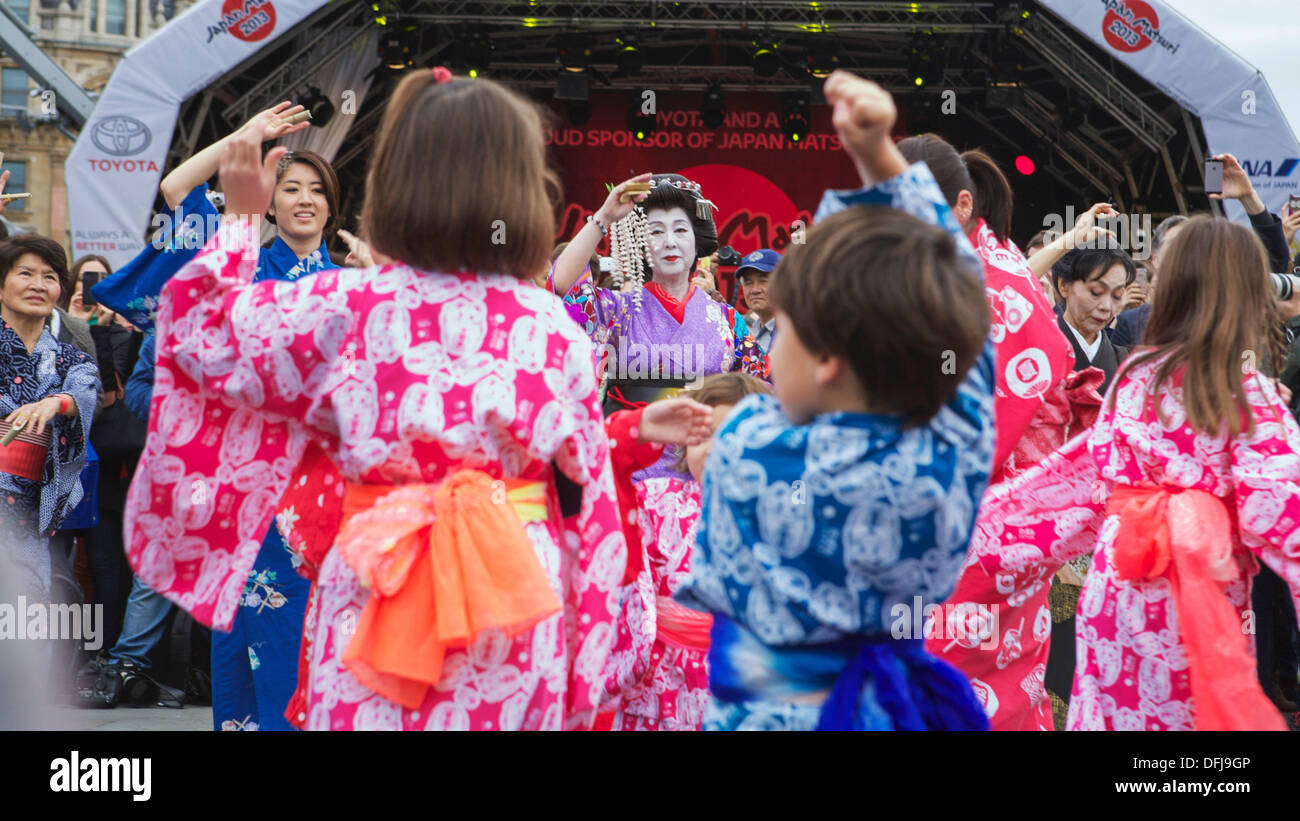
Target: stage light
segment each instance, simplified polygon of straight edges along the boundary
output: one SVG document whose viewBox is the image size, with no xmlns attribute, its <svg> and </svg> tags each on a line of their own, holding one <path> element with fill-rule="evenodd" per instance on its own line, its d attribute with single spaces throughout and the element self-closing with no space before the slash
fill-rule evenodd
<svg viewBox="0 0 1300 821">
<path fill-rule="evenodd" d="M 716 128 L 722 125 L 725 119 L 726 107 L 721 87 L 716 84 L 707 90 L 700 111 L 703 123 L 707 128 Z"/>
<path fill-rule="evenodd" d="M 946 48 L 930 36 L 918 37 L 913 39 L 910 49 L 908 65 L 908 76 L 910 84 L 919 88 L 927 85 L 941 83 L 943 79 L 946 59 Z"/>
<path fill-rule="evenodd" d="M 641 113 L 641 105 L 640 98 L 635 98 L 628 110 L 626 123 L 628 129 L 639 143 L 646 140 L 655 132 L 657 125 L 655 116 Z"/>
<path fill-rule="evenodd" d="M 589 81 L 586 74 L 576 74 L 561 72 L 557 74 L 554 99 L 566 101 L 587 101 L 589 97 Z"/>
<path fill-rule="evenodd" d="M 571 101 L 566 107 L 566 115 L 569 122 L 575 126 L 581 126 L 586 124 L 590 119 L 592 115 L 592 108 L 589 101 Z"/>
<path fill-rule="evenodd" d="M 471 30 L 454 40 L 451 47 L 448 60 L 450 67 L 463 70 L 468 77 L 475 78 L 486 73 L 490 66 L 494 50 L 492 40 L 484 30 Z"/>
<path fill-rule="evenodd" d="M 397 71 L 404 70 L 413 65 L 415 49 L 418 44 L 419 32 L 415 26 L 403 26 L 400 21 L 393 19 L 393 25 L 384 27 L 379 34 L 379 51 L 381 62 L 391 70 Z"/>
<path fill-rule="evenodd" d="M 801 92 L 792 92 L 785 97 L 782 119 L 782 132 L 787 139 L 797 143 L 803 141 L 809 133 L 810 119 L 810 106 L 808 94 Z"/>
<path fill-rule="evenodd" d="M 616 58 L 616 64 L 620 74 L 626 76 L 639 75 L 645 59 L 640 51 L 636 38 L 629 36 L 615 38 L 619 48 Z"/>
<path fill-rule="evenodd" d="M 320 89 L 314 86 L 309 86 L 299 102 L 311 115 L 310 124 L 316 127 L 325 127 L 332 118 L 335 112 L 334 106 L 330 99 L 321 93 Z"/>
<path fill-rule="evenodd" d="M 806 62 L 806 69 L 813 78 L 823 79 L 829 76 L 839 66 L 839 45 L 836 41 L 825 38 L 816 38 L 809 44 Z"/>
<path fill-rule="evenodd" d="M 1014 161 L 1014 166 L 1019 173 L 1025 176 L 1032 176 L 1035 172 L 1036 166 L 1033 160 L 1029 156 L 1021 154 L 1017 156 Z"/>
<path fill-rule="evenodd" d="M 561 39 L 560 45 L 557 51 L 557 60 L 565 70 L 572 72 L 584 72 L 587 68 L 592 55 L 592 51 L 590 39 L 582 35 L 572 35 Z"/>
<path fill-rule="evenodd" d="M 757 41 L 751 56 L 752 65 L 755 75 L 761 77 L 772 77 L 779 71 L 781 64 L 780 58 L 777 52 L 777 44 Z"/>
</svg>

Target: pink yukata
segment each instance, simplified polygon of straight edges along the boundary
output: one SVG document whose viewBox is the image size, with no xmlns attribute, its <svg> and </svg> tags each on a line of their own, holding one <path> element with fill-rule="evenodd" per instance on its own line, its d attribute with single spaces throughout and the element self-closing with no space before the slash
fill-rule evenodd
<svg viewBox="0 0 1300 821">
<path fill-rule="evenodd" d="M 165 288 L 158 315 L 157 375 L 148 443 L 129 496 L 125 526 L 129 556 L 141 580 L 217 629 L 229 628 L 260 541 L 310 439 L 319 444 L 351 484 L 435 483 L 466 467 L 497 477 L 545 482 L 549 516 L 524 527 L 563 609 L 513 638 L 498 630 L 485 631 L 468 647 L 448 650 L 437 686 L 430 687 L 418 709 L 406 709 L 364 687 L 341 660 L 370 595 L 334 546 L 320 566 L 306 695 L 307 729 L 589 729 L 601 696 L 626 558 L 588 340 L 555 297 L 525 281 L 502 275 L 419 272 L 402 264 L 328 271 L 304 281 L 250 283 L 257 254 L 257 234 L 246 224 L 229 224 Z M 553 466 L 581 489 L 580 513 L 562 519 Z"/>
<path fill-rule="evenodd" d="M 1073 371 L 1073 349 L 1057 327 L 1056 316 L 1028 262 L 1012 241 L 1001 242 L 982 219 L 968 237 L 983 262 L 987 296 L 992 317 L 990 337 L 995 345 L 997 380 L 995 415 L 998 430 L 994 464 L 988 494 L 1057 451 L 1071 436 L 1093 423 L 1101 398 L 1097 391 L 1105 377 L 1098 368 Z M 1052 578 L 1064 562 L 1047 562 L 1037 565 L 1035 574 L 1018 578 L 1014 588 L 982 571 L 972 552 L 949 600 L 955 614 L 963 608 L 997 608 L 999 637 L 982 639 L 979 625 L 948 625 L 927 641 L 927 650 L 967 674 L 994 730 L 1053 730 L 1051 707 L 1044 684 L 1052 624 L 1048 598 Z M 982 505 L 977 516 L 977 528 L 989 521 L 988 507 Z"/>
<path fill-rule="evenodd" d="M 653 478 L 632 484 L 632 473 L 658 461 L 663 446 L 637 443 L 641 410 L 617 412 L 605 419 L 617 481 L 626 482 L 626 495 L 635 494 L 635 506 L 627 505 L 624 515 L 639 528 L 634 549 L 640 550 L 639 571 L 622 592 L 623 608 L 617 628 L 616 645 L 610 659 L 604 720 L 608 729 L 629 731 L 650 730 L 701 730 L 704 709 L 708 702 L 708 633 L 712 617 L 680 606 L 670 597 L 689 575 L 689 561 L 700 513 L 700 484 L 692 479 Z"/>
<path fill-rule="evenodd" d="M 1045 572 L 1079 556 L 1093 555 L 1079 602 L 1077 618 L 1077 665 L 1067 721 L 1070 730 L 1189 730 L 1198 727 L 1185 636 L 1189 616 L 1179 612 L 1169 581 L 1178 561 L 1146 581 L 1124 579 L 1114 566 L 1121 517 L 1106 505 L 1117 489 L 1169 490 L 1169 499 L 1202 497 L 1223 514 L 1201 515 L 1178 518 L 1170 501 L 1168 525 L 1176 540 L 1209 532 L 1220 519 L 1225 537 L 1214 596 L 1224 596 L 1239 619 L 1212 636 L 1214 642 L 1238 649 L 1243 660 L 1254 650 L 1247 617 L 1251 579 L 1263 560 L 1295 591 L 1300 590 L 1300 430 L 1270 381 L 1249 375 L 1244 382 L 1256 429 L 1233 438 L 1195 433 L 1187 424 L 1181 399 L 1181 373 L 1158 397 L 1167 421 L 1161 422 L 1146 394 L 1160 360 L 1132 368 L 1116 382 L 1091 431 L 1077 436 L 1040 465 L 988 491 L 971 545 L 972 562 L 1001 589 L 1024 596 L 1046 583 Z M 1020 651 L 1019 631 L 1043 633 L 1049 628 L 1045 615 L 1022 625 L 1003 622 L 999 656 L 1014 656 Z M 1215 671 L 1258 688 L 1252 663 L 1245 669 Z"/>
</svg>

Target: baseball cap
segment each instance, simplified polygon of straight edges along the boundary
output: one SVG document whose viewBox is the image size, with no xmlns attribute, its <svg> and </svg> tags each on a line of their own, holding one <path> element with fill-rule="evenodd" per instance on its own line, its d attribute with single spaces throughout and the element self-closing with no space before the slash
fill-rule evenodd
<svg viewBox="0 0 1300 821">
<path fill-rule="evenodd" d="M 770 273 L 777 265 L 782 257 L 779 253 L 771 249 L 759 249 L 745 256 L 735 273 L 738 279 L 745 269 L 752 269 L 764 273 Z"/>
</svg>

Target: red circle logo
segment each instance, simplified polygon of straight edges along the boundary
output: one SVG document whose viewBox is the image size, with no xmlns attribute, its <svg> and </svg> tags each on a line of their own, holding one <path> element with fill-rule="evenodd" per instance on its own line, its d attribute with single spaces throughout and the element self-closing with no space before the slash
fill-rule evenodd
<svg viewBox="0 0 1300 821">
<path fill-rule="evenodd" d="M 256 42 L 269 36 L 275 27 L 276 17 L 274 6 L 270 0 L 225 0 L 222 9 L 223 20 L 228 20 L 227 31 L 237 39 L 248 42 Z"/>
<path fill-rule="evenodd" d="M 1103 20 L 1103 37 L 1109 45 L 1119 51 L 1129 53 L 1140 51 L 1152 43 L 1152 32 L 1158 31 L 1159 25 L 1158 16 L 1153 8 L 1142 0 L 1121 0 L 1118 4 L 1107 12 Z"/>
</svg>

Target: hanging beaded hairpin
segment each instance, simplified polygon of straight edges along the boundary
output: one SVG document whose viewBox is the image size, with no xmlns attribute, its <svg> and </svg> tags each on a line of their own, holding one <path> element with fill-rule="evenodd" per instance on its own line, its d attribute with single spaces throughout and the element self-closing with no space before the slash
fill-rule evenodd
<svg viewBox="0 0 1300 821">
<path fill-rule="evenodd" d="M 636 287 L 633 293 L 635 309 L 640 310 L 644 283 L 644 272 L 652 268 L 652 257 L 649 246 L 646 214 L 642 206 L 638 203 L 629 214 L 612 225 L 609 231 L 610 251 L 616 266 L 614 277 L 620 289 L 625 282 L 635 280 Z M 659 181 L 656 185 L 668 185 L 693 194 L 696 200 L 696 217 L 701 220 L 711 219 L 713 211 L 717 210 L 716 204 L 702 197 L 700 184 L 689 180 L 664 180 Z M 620 198 L 624 203 L 635 196 L 649 192 L 656 184 L 647 182 L 628 184 Z M 640 256 L 644 256 L 645 264 L 644 269 L 640 263 Z"/>
</svg>

